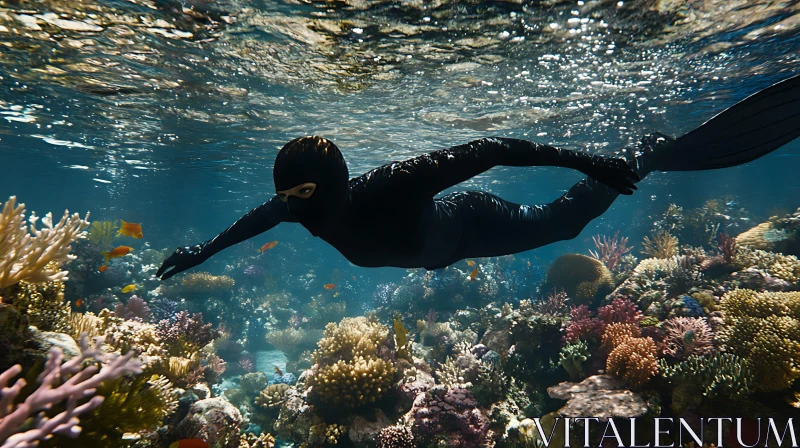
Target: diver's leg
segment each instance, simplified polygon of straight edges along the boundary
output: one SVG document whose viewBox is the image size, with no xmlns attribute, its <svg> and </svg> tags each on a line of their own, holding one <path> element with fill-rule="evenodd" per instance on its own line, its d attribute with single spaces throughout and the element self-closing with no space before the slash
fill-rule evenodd
<svg viewBox="0 0 800 448">
<path fill-rule="evenodd" d="M 465 258 L 496 256 L 512 254 L 540 247 L 554 242 L 576 238 L 589 222 L 603 214 L 620 194 L 616 191 L 591 179 L 585 179 L 576 184 L 565 194 L 550 204 L 533 206 L 516 204 L 484 192 L 471 191 L 451 194 L 437 200 L 438 206 L 442 208 L 447 216 L 458 216 L 461 221 L 461 246 L 453 262 Z"/>
</svg>

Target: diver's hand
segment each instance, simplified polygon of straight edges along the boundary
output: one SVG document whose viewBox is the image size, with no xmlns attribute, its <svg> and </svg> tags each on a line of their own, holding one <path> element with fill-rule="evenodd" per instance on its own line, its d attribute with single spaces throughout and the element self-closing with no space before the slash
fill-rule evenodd
<svg viewBox="0 0 800 448">
<path fill-rule="evenodd" d="M 624 195 L 631 195 L 637 188 L 635 183 L 641 180 L 632 167 L 623 159 L 595 156 L 590 167 L 582 171 L 587 175 Z"/>
<path fill-rule="evenodd" d="M 174 253 L 167 258 L 157 272 L 155 277 L 160 277 L 161 280 L 165 280 L 177 274 L 200 264 L 205 261 L 206 258 L 202 253 L 203 244 L 192 246 L 178 247 Z"/>
</svg>

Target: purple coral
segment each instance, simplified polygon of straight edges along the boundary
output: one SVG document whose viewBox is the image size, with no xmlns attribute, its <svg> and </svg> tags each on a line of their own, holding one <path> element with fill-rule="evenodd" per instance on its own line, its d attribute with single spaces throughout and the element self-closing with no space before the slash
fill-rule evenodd
<svg viewBox="0 0 800 448">
<path fill-rule="evenodd" d="M 673 357 L 680 360 L 684 360 L 693 355 L 702 356 L 714 353 L 713 338 L 714 338 L 712 330 L 703 318 L 691 317 L 677 317 L 666 320 L 663 326 L 664 336 L 661 345 L 662 353 Z"/>
<path fill-rule="evenodd" d="M 118 303 L 115 307 L 115 315 L 124 319 L 131 320 L 137 319 L 146 322 L 151 315 L 151 310 L 145 301 L 136 295 L 132 295 L 128 300 L 127 304 Z"/>
<path fill-rule="evenodd" d="M 445 389 L 441 386 L 418 396 L 411 411 L 415 424 L 414 429 L 423 437 L 445 437 L 448 446 L 467 447 L 478 447 L 485 446 L 488 437 L 489 421 L 478 406 L 477 402 L 469 390 L 461 388 Z"/>
<path fill-rule="evenodd" d="M 565 338 L 567 342 L 576 342 L 579 340 L 585 340 L 601 335 L 605 326 L 602 321 L 591 316 L 591 312 L 587 305 L 581 305 L 570 309 L 570 321 L 567 325 Z"/>
<path fill-rule="evenodd" d="M 132 360 L 133 351 L 123 356 L 106 354 L 101 351 L 102 338 L 97 338 L 94 348 L 90 349 L 85 333 L 80 340 L 81 354 L 70 360 L 62 363 L 64 357 L 61 349 L 57 347 L 52 348 L 42 372 L 38 377 L 39 387 L 30 394 L 23 402 L 15 406 L 13 404 L 26 384 L 25 380 L 19 378 L 12 387 L 6 387 L 7 383 L 22 371 L 21 365 L 16 365 L 0 374 L 0 440 L 3 448 L 12 447 L 20 448 L 35 447 L 41 441 L 53 434 L 59 434 L 74 438 L 78 436 L 81 430 L 77 416 L 97 408 L 103 401 L 103 397 L 94 395 L 96 390 L 103 382 L 115 379 L 127 373 L 142 373 L 138 360 Z M 38 413 L 66 400 L 66 410 L 51 418 Z M 82 369 L 83 362 L 90 359 L 103 363 L 99 371 L 94 364 Z M 34 416 L 34 428 L 19 432 L 26 421 Z M 78 406 L 78 402 L 89 397 L 89 401 Z"/>
<path fill-rule="evenodd" d="M 201 312 L 190 316 L 187 311 L 182 311 L 176 315 L 175 321 L 165 320 L 161 320 L 158 324 L 156 333 L 166 345 L 175 349 L 179 352 L 184 352 L 186 348 L 198 349 L 204 347 L 219 336 L 219 332 L 213 328 L 213 324 L 203 322 L 203 318 Z"/>
<path fill-rule="evenodd" d="M 616 298 L 608 305 L 598 308 L 598 317 L 604 324 L 617 323 L 638 323 L 642 318 L 642 313 L 632 301 L 620 298 Z"/>
</svg>

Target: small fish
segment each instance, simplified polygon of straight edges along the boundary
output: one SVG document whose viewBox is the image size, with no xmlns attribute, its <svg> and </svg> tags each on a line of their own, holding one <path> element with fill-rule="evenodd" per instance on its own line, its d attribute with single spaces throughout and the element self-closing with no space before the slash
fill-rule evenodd
<svg viewBox="0 0 800 448">
<path fill-rule="evenodd" d="M 275 371 L 278 376 L 283 376 L 284 373 L 283 372 L 276 364 L 274 367 L 274 369 Z"/>
<path fill-rule="evenodd" d="M 168 446 L 170 448 L 209 448 L 209 444 L 206 440 L 197 438 L 193 438 L 191 439 L 184 439 L 174 442 Z"/>
<path fill-rule="evenodd" d="M 338 291 L 334 293 L 333 297 L 335 298 L 339 296 L 339 292 Z"/>
<path fill-rule="evenodd" d="M 357 279 L 358 278 L 354 275 L 353 274 L 352 278 L 355 282 Z"/>
<path fill-rule="evenodd" d="M 107 261 L 113 258 L 116 258 L 124 256 L 128 254 L 135 249 L 131 247 L 127 246 L 119 246 L 108 252 L 102 252 Z"/>
<path fill-rule="evenodd" d="M 467 262 L 468 266 L 473 267 L 477 264 L 472 260 L 467 260 Z"/>
<path fill-rule="evenodd" d="M 332 283 L 327 283 L 329 284 L 325 284 L 324 287 L 327 290 L 331 290 L 337 287 L 336 286 L 336 285 Z"/>
<path fill-rule="evenodd" d="M 128 293 L 136 289 L 138 285 L 134 284 L 130 284 L 126 286 L 120 291 L 123 293 Z"/>
<path fill-rule="evenodd" d="M 478 272 L 478 268 L 476 266 L 473 271 L 469 274 L 470 281 L 474 281 L 477 276 Z"/>
<path fill-rule="evenodd" d="M 136 223 L 129 223 L 121 219 L 121 226 L 117 233 L 117 236 L 127 236 L 139 239 L 143 237 L 141 225 Z"/>
<path fill-rule="evenodd" d="M 512 270 L 511 273 L 512 275 L 516 275 L 517 273 L 517 271 L 516 270 Z"/>
<path fill-rule="evenodd" d="M 81 307 L 82 306 L 84 302 L 82 298 L 79 298 L 75 303 L 76 308 L 77 307 Z"/>
<path fill-rule="evenodd" d="M 531 266 L 531 262 L 529 261 L 527 261 L 527 266 L 530 267 Z"/>
<path fill-rule="evenodd" d="M 262 253 L 275 247 L 278 243 L 278 241 L 273 241 L 265 244 L 259 249 L 259 252 Z"/>
<path fill-rule="evenodd" d="M 98 272 L 102 273 L 106 271 L 108 267 L 108 265 L 104 265 L 99 268 L 98 267 Z"/>
</svg>

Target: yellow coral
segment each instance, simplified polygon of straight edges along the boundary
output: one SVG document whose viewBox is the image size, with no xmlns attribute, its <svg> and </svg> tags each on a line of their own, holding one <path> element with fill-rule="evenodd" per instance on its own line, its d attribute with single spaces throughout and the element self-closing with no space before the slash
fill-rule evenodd
<svg viewBox="0 0 800 448">
<path fill-rule="evenodd" d="M 68 272 L 59 270 L 61 263 L 76 258 L 68 253 L 74 241 L 85 236 L 84 229 L 89 226 L 88 212 L 83 220 L 78 214 L 71 215 L 66 211 L 59 222 L 54 224 L 51 212 L 41 219 L 43 226 L 40 230 L 36 228 L 36 222 L 40 219 L 33 212 L 28 220 L 29 228 L 25 224 L 25 204 L 16 205 L 16 196 L 11 196 L 0 211 L 0 290 L 24 280 L 35 283 L 41 282 L 66 280 Z"/>
<path fill-rule="evenodd" d="M 655 342 L 649 337 L 643 338 L 627 337 L 609 354 L 606 365 L 606 372 L 611 375 L 615 376 L 624 380 L 632 387 L 638 387 L 646 383 L 658 372 L 657 349 Z"/>
<path fill-rule="evenodd" d="M 800 292 L 775 293 L 738 289 L 724 294 L 720 304 L 725 314 L 725 327 L 718 333 L 718 337 L 726 346 L 729 352 L 745 358 L 755 375 L 755 387 L 763 391 L 777 391 L 789 388 L 796 379 L 800 377 Z"/>
<path fill-rule="evenodd" d="M 182 280 L 181 285 L 186 292 L 208 292 L 229 290 L 235 286 L 235 282 L 233 278 L 224 275 L 220 276 L 216 276 L 206 272 L 188 273 Z"/>
<path fill-rule="evenodd" d="M 755 267 L 764 271 L 774 277 L 793 283 L 800 281 L 800 261 L 795 256 L 758 250 L 754 250 L 745 248 L 742 248 L 736 252 L 735 263 L 745 268 L 750 267 Z"/>
<path fill-rule="evenodd" d="M 107 251 L 111 249 L 113 240 L 116 236 L 116 232 L 119 226 L 118 221 L 96 221 L 91 224 L 87 239 L 99 249 L 103 251 Z"/>
<path fill-rule="evenodd" d="M 545 291 L 563 290 L 573 299 L 575 304 L 589 304 L 612 291 L 614 284 L 613 275 L 602 262 L 594 258 L 578 254 L 566 254 L 557 258 L 548 270 L 545 283 L 541 289 Z"/>
<path fill-rule="evenodd" d="M 64 283 L 60 281 L 51 281 L 40 283 L 33 283 L 23 280 L 3 292 L 6 302 L 11 302 L 22 313 L 27 315 L 30 324 L 43 331 L 68 332 L 70 328 L 70 322 L 71 308 L 69 303 L 64 300 Z"/>
<path fill-rule="evenodd" d="M 641 252 L 652 257 L 663 259 L 669 258 L 677 255 L 678 251 L 679 243 L 678 239 L 667 231 L 653 233 L 652 238 L 645 236 L 642 242 L 642 247 Z"/>
<path fill-rule="evenodd" d="M 270 385 L 263 389 L 255 400 L 256 404 L 264 408 L 274 408 L 280 406 L 284 400 L 284 395 L 290 386 L 286 384 L 279 383 Z"/>
<path fill-rule="evenodd" d="M 345 318 L 338 324 L 330 323 L 326 326 L 322 340 L 318 341 L 318 348 L 313 355 L 314 362 L 324 364 L 335 362 L 339 360 L 350 361 L 360 357 L 366 358 L 375 356 L 379 346 L 386 343 L 389 332 L 387 328 L 376 321 L 363 317 Z"/>
</svg>

